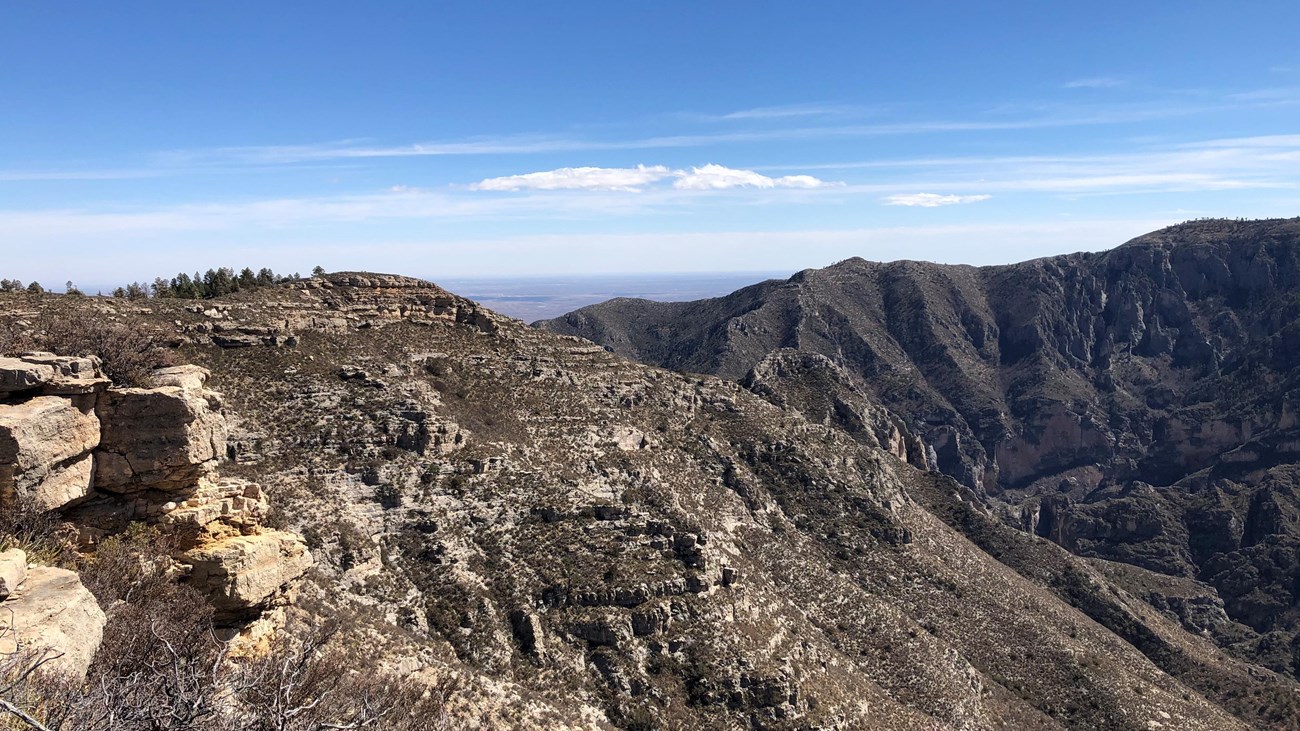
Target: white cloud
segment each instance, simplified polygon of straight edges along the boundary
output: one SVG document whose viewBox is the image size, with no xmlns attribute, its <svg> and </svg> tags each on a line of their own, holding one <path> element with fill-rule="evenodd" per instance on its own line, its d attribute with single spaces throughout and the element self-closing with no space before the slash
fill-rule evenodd
<svg viewBox="0 0 1300 731">
<path fill-rule="evenodd" d="M 745 187 L 769 189 L 774 188 L 800 188 L 807 189 L 823 187 L 834 184 L 806 175 L 797 175 L 774 178 L 766 176 L 751 170 L 735 169 L 715 164 L 707 164 L 701 167 L 693 167 L 690 172 L 678 171 L 674 187 L 680 190 L 720 190 Z"/>
<path fill-rule="evenodd" d="M 1231 100 L 1250 102 L 1275 103 L 1286 105 L 1293 105 L 1300 101 L 1300 87 L 1281 87 L 1279 88 L 1268 88 L 1233 94 L 1227 96 Z"/>
<path fill-rule="evenodd" d="M 570 167 L 552 170 L 485 179 L 469 186 L 473 191 L 573 190 L 639 192 L 647 186 L 674 177 L 673 187 L 678 190 L 722 190 L 738 188 L 758 188 L 762 189 L 785 188 L 810 189 L 838 185 L 807 175 L 769 177 L 751 170 L 735 169 L 715 164 L 688 169 L 673 169 L 660 165 L 650 166 L 642 165 L 632 168 Z"/>
<path fill-rule="evenodd" d="M 470 186 L 473 190 L 496 191 L 544 190 L 586 190 L 634 192 L 646 185 L 659 181 L 673 174 L 667 167 L 639 165 L 633 168 L 567 167 L 553 170 L 485 179 Z"/>
<path fill-rule="evenodd" d="M 978 202 L 990 199 L 990 195 L 942 195 L 930 193 L 919 193 L 915 194 L 901 194 L 888 196 L 884 199 L 885 205 L 898 206 L 921 207 L 930 208 L 958 204 Z"/>
</svg>

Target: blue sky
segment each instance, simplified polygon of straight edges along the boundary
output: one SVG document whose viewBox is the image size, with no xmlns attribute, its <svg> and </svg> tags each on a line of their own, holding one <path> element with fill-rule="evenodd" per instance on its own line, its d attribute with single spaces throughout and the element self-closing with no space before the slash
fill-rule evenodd
<svg viewBox="0 0 1300 731">
<path fill-rule="evenodd" d="M 970 3 L 579 2 L 45 3 L 0 0 L 0 244 L 6 277 L 108 283 L 221 265 L 394 271 L 432 278 L 570 273 L 795 270 L 853 256 L 989 263 L 1113 245 L 1156 227 L 1200 216 L 1260 217 L 1300 215 L 1300 2 Z"/>
</svg>

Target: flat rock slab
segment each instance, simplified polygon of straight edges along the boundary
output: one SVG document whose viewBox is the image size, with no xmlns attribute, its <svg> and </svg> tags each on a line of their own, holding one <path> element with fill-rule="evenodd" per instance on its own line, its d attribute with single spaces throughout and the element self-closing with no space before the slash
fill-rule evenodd
<svg viewBox="0 0 1300 731">
<path fill-rule="evenodd" d="M 18 358 L 5 357 L 0 359 L 0 394 L 6 394 L 30 391 L 38 388 L 54 379 L 56 372 L 52 366 L 28 362 Z"/>
<path fill-rule="evenodd" d="M 0 358 L 0 395 L 31 392 L 58 395 L 86 394 L 104 390 L 110 385 L 109 379 L 105 378 L 98 358 L 86 356 L 81 357 L 61 356 L 43 352 L 29 352 L 16 357 Z"/>
<path fill-rule="evenodd" d="M 55 463 L 87 453 L 99 445 L 99 422 L 93 413 L 82 412 L 68 399 L 52 396 L 40 396 L 18 404 L 0 404 L 0 463 L 13 464 L 21 471 L 27 471 L 41 466 Z"/>
<path fill-rule="evenodd" d="M 42 474 L 42 478 L 26 490 L 25 498 L 36 508 L 43 511 L 57 510 L 72 506 L 82 502 L 93 495 L 92 482 L 94 460 L 92 454 L 86 454 L 55 466 Z"/>
<path fill-rule="evenodd" d="M 158 369 L 150 375 L 151 385 L 155 387 L 175 386 L 187 391 L 203 391 L 210 376 L 210 372 L 205 368 L 196 365 L 189 364 Z"/>
<path fill-rule="evenodd" d="M 28 651 L 58 656 L 44 667 L 66 672 L 80 678 L 84 676 L 102 640 L 106 618 L 93 596 L 84 586 L 75 572 L 51 567 L 37 567 L 30 570 L 20 589 L 0 606 L 4 611 L 0 613 L 0 655 Z"/>
</svg>

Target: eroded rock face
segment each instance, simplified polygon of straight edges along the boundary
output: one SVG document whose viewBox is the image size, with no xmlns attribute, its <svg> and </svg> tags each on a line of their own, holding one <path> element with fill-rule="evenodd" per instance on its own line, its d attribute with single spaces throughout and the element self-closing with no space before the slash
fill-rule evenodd
<svg viewBox="0 0 1300 731">
<path fill-rule="evenodd" d="M 122 493 L 148 489 L 170 491 L 192 486 L 213 470 L 226 451 L 226 423 L 220 412 L 221 402 L 216 393 L 198 388 L 170 385 L 151 389 L 131 388 L 110 390 L 101 395 L 98 408 L 104 427 L 100 448 L 96 456 L 95 487 L 103 491 Z M 193 385 L 199 378 L 191 373 L 174 377 Z"/>
<path fill-rule="evenodd" d="M 219 395 L 206 389 L 208 370 L 194 366 L 167 367 L 152 374 L 153 388 L 109 389 L 96 360 L 36 353 L 0 360 L 0 510 L 12 510 L 18 501 L 40 511 L 58 511 L 66 526 L 74 528 L 83 548 L 142 521 L 156 524 L 181 553 L 172 557 L 190 570 L 189 580 L 213 603 L 219 620 L 232 624 L 255 619 L 262 609 L 285 596 L 287 586 L 309 567 L 312 559 L 301 539 L 289 533 L 261 529 L 269 507 L 260 487 L 245 480 L 216 478 L 215 467 L 226 451 L 226 424 Z M 43 668 L 83 678 L 101 642 L 106 617 L 75 573 L 63 569 L 29 565 L 22 549 L 0 551 L 0 657 L 22 652 L 21 663 L 53 657 Z"/>
<path fill-rule="evenodd" d="M 43 384 L 53 380 L 55 373 L 54 369 L 48 365 L 29 362 L 16 358 L 0 358 L 0 393 L 19 393 L 36 389 Z"/>
<path fill-rule="evenodd" d="M 301 538 L 293 534 L 280 531 L 266 531 L 259 534 L 226 538 L 204 544 L 183 554 L 179 559 L 190 568 L 188 582 L 207 597 L 217 611 L 219 619 L 228 621 L 248 618 L 267 606 L 280 596 L 287 585 L 299 577 L 311 566 L 312 558 Z"/>
<path fill-rule="evenodd" d="M 29 651 L 59 655 L 45 667 L 83 678 L 101 641 L 106 618 L 93 596 L 84 586 L 75 572 L 52 567 L 37 567 L 31 569 L 17 591 L 0 605 L 0 654 Z"/>
<path fill-rule="evenodd" d="M 766 356 L 741 380 L 742 385 L 776 404 L 797 410 L 813 422 L 836 426 L 863 442 L 879 448 L 905 461 L 923 468 L 932 468 L 931 460 L 923 443 L 907 427 L 902 419 L 885 408 L 873 397 L 856 384 L 851 374 L 824 355 L 784 347 Z"/>
<path fill-rule="evenodd" d="M 83 498 L 90 494 L 91 451 L 100 444 L 100 423 L 93 410 L 79 408 L 69 399 L 56 396 L 39 396 L 21 403 L 0 405 L 0 497 L 30 501 L 41 509 L 56 509 Z"/>
<path fill-rule="evenodd" d="M 103 375 L 98 358 L 61 356 L 43 352 L 29 352 L 17 357 L 0 358 L 0 397 L 24 394 L 40 393 L 63 395 L 85 394 L 105 389 L 111 383 Z"/>
</svg>

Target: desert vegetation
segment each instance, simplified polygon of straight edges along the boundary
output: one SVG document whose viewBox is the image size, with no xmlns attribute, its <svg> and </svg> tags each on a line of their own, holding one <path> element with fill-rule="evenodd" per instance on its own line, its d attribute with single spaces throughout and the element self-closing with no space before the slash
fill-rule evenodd
<svg viewBox="0 0 1300 731">
<path fill-rule="evenodd" d="M 447 689 L 424 685 L 364 664 L 363 655 L 345 650 L 346 617 L 335 617 L 320 625 L 288 627 L 251 652 L 233 653 L 231 643 L 219 639 L 211 608 L 200 594 L 176 579 L 169 556 L 170 539 L 156 530 L 137 525 L 126 534 L 105 540 L 88 556 L 50 552 L 58 542 L 55 523 L 29 512 L 8 514 L 0 534 L 0 543 L 34 548 L 31 554 L 52 557 L 76 569 L 108 616 L 103 640 L 84 683 L 49 669 L 55 655 L 23 649 L 0 658 L 0 728 L 45 731 L 312 731 L 371 728 L 404 730 L 453 728 L 444 710 Z"/>
<path fill-rule="evenodd" d="M 27 351 L 40 350 L 80 356 L 93 355 L 101 359 L 105 374 L 116 383 L 123 385 L 141 385 L 151 369 L 172 364 L 174 356 L 162 331 L 140 319 L 126 315 L 109 318 L 81 307 L 62 307 L 57 305 L 43 308 L 32 317 L 0 323 L 0 355 L 11 355 Z"/>
</svg>

